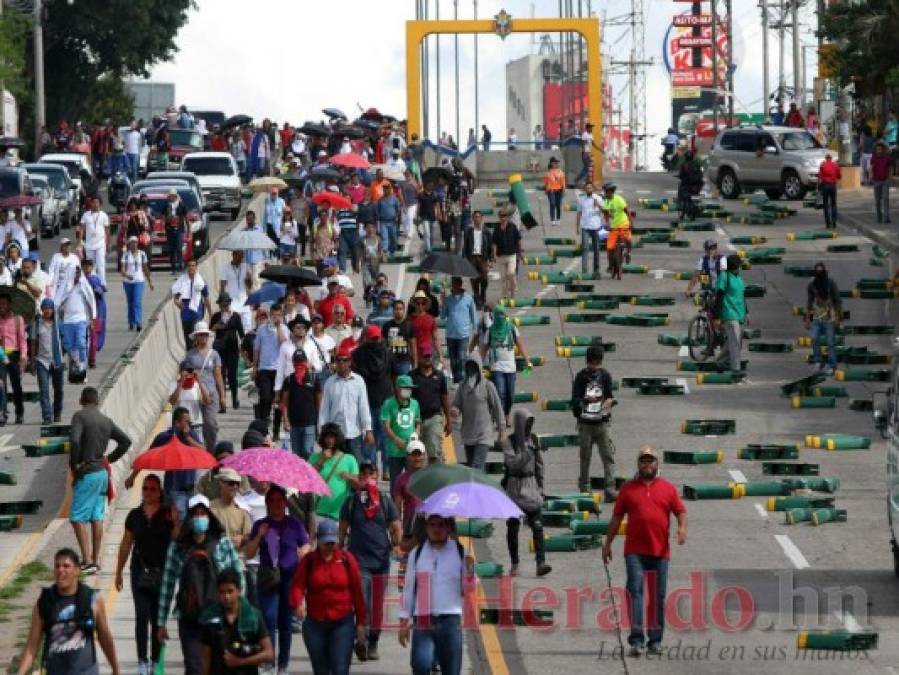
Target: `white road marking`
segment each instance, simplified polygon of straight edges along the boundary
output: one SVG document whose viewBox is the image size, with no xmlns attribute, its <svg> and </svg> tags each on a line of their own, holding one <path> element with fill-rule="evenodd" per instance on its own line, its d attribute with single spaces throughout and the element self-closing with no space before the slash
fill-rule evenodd
<svg viewBox="0 0 899 675">
<path fill-rule="evenodd" d="M 13 433 L 7 433 L 0 436 L 0 455 L 2 455 L 11 452 L 11 451 L 20 449 L 20 445 L 10 445 L 14 435 Z"/>
<path fill-rule="evenodd" d="M 736 251 L 737 247 L 730 243 L 730 236 L 724 228 L 720 226 L 716 226 L 715 230 L 717 234 L 726 239 L 725 244 L 726 248 L 730 251 Z"/>
<path fill-rule="evenodd" d="M 535 297 L 539 298 L 549 293 L 550 293 L 556 289 L 556 285 L 552 284 L 546 286 L 541 290 L 537 293 Z"/>
<path fill-rule="evenodd" d="M 635 193 L 638 194 L 652 194 L 652 192 L 653 191 L 644 189 L 642 190 L 635 190 Z"/>
<path fill-rule="evenodd" d="M 685 394 L 689 394 L 690 390 L 686 378 L 675 378 L 676 384 L 682 386 Z"/>
<path fill-rule="evenodd" d="M 728 474 L 729 473 L 735 483 L 745 483 L 748 481 L 742 471 L 738 470 L 729 470 Z"/>
<path fill-rule="evenodd" d="M 810 564 L 798 548 L 787 535 L 779 534 L 774 535 L 776 542 L 780 545 L 784 552 L 797 569 L 802 569 L 809 568 Z"/>
<path fill-rule="evenodd" d="M 768 513 L 761 503 L 756 502 L 754 505 L 755 508 L 759 514 L 763 519 L 768 519 Z"/>
<path fill-rule="evenodd" d="M 580 260 L 574 259 L 567 265 L 564 271 L 565 274 L 569 274 L 580 264 Z"/>
<path fill-rule="evenodd" d="M 689 356 L 689 350 L 688 346 L 684 345 L 682 345 L 679 350 L 678 355 L 681 358 L 685 358 Z"/>
</svg>

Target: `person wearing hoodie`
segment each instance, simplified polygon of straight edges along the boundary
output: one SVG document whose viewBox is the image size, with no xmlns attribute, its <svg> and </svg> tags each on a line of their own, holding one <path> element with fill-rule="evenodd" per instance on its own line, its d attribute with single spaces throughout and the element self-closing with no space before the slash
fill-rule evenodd
<svg viewBox="0 0 899 675">
<path fill-rule="evenodd" d="M 523 409 L 514 409 L 512 413 L 512 435 L 502 443 L 503 458 L 505 466 L 505 473 L 502 484 L 508 496 L 524 513 L 524 517 L 533 534 L 537 576 L 544 576 L 553 570 L 545 561 L 544 534 L 542 519 L 544 475 L 544 464 L 541 447 L 533 432 L 534 416 Z M 519 565 L 518 538 L 520 527 L 520 517 L 507 519 L 507 544 L 512 564 L 510 572 L 511 576 L 517 576 Z"/>
<path fill-rule="evenodd" d="M 41 301 L 40 312 L 32 326 L 29 352 L 30 360 L 28 366 L 29 371 L 37 374 L 43 425 L 60 421 L 63 405 L 63 353 L 61 328 L 56 316 L 55 305 L 52 299 L 46 297 Z M 53 393 L 53 400 L 51 408 L 51 384 Z"/>
<path fill-rule="evenodd" d="M 374 444 L 365 443 L 362 456 L 376 466 L 380 454 L 382 477 L 386 480 L 388 476 L 388 467 L 386 433 L 380 418 L 381 406 L 393 393 L 391 385 L 392 355 L 386 344 L 382 339 L 382 332 L 378 325 L 370 324 L 365 327 L 363 334 L 364 339 L 352 353 L 352 370 L 363 378 L 366 388 L 371 416 Z"/>
<path fill-rule="evenodd" d="M 504 437 L 504 415 L 501 401 L 493 383 L 483 377 L 481 357 L 477 352 L 472 352 L 465 363 L 465 378 L 456 390 L 450 414 L 453 419 L 461 419 L 460 433 L 468 466 L 484 470 L 486 463 L 487 452 L 493 443 L 491 436 L 495 428 L 497 440 L 501 442 Z"/>
</svg>

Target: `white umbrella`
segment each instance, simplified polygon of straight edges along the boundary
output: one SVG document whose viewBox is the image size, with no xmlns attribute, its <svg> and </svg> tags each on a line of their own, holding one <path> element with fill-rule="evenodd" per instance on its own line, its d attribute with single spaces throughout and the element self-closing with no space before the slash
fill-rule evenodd
<svg viewBox="0 0 899 675">
<path fill-rule="evenodd" d="M 255 230 L 240 229 L 233 231 L 224 237 L 218 244 L 218 248 L 225 250 L 273 250 L 277 247 L 268 236 L 262 232 Z"/>
</svg>

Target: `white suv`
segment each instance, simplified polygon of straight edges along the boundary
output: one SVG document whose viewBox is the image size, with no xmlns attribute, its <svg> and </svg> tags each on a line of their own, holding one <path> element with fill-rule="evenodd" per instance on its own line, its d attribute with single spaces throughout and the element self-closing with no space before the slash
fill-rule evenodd
<svg viewBox="0 0 899 675">
<path fill-rule="evenodd" d="M 731 199 L 738 197 L 741 192 L 749 192 L 762 188 L 770 199 L 776 199 L 782 196 L 790 200 L 802 199 L 808 189 L 816 189 L 819 167 L 827 152 L 809 131 L 797 127 L 761 126 L 729 128 L 719 132 L 708 155 L 707 178 L 719 187 L 723 197 Z"/>
<path fill-rule="evenodd" d="M 210 211 L 228 212 L 232 220 L 237 218 L 240 212 L 242 193 L 242 188 L 237 166 L 232 156 L 226 152 L 198 152 L 185 155 L 182 161 L 181 170 L 195 174 L 200 184 L 206 204 L 206 208 Z"/>
</svg>

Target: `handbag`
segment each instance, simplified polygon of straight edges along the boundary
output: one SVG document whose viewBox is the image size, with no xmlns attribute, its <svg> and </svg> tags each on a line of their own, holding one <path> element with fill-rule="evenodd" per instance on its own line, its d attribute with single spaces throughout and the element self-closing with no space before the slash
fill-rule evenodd
<svg viewBox="0 0 899 675">
<path fill-rule="evenodd" d="M 138 553 L 138 562 L 135 572 L 135 585 L 138 590 L 157 591 L 161 587 L 163 570 L 160 568 L 149 567 Z"/>
</svg>

